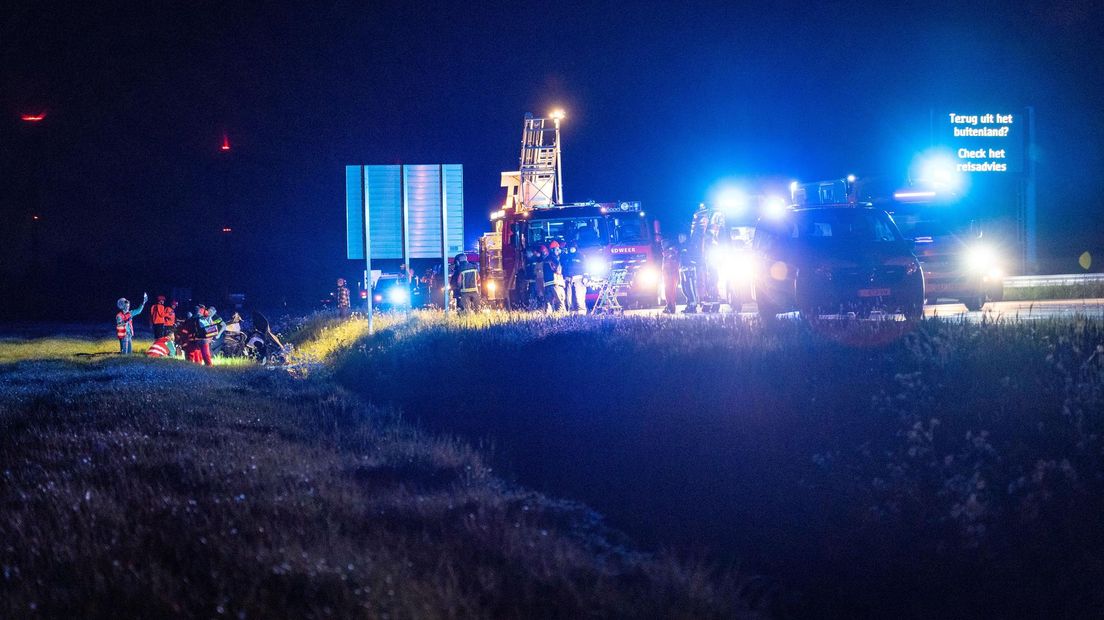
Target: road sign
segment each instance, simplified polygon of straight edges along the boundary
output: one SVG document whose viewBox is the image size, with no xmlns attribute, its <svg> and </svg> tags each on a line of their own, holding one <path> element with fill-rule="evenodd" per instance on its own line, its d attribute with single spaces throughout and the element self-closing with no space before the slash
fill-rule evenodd
<svg viewBox="0 0 1104 620">
<path fill-rule="evenodd" d="M 461 164 L 426 164 L 422 165 L 346 165 L 347 257 L 351 260 L 366 260 L 366 270 L 370 272 L 372 259 L 400 259 L 409 267 L 409 259 L 440 258 L 446 287 L 444 299 L 447 311 L 447 291 L 448 257 L 463 251 L 463 170 Z M 371 331 L 372 297 L 369 293 L 367 307 Z"/>
</svg>

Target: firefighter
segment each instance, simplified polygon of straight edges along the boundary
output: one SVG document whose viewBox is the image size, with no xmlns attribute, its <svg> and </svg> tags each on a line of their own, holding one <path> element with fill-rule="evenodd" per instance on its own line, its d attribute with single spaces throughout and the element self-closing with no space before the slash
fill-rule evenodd
<svg viewBox="0 0 1104 620">
<path fill-rule="evenodd" d="M 150 321 L 153 333 L 155 339 L 159 339 L 164 336 L 166 329 L 165 316 L 168 309 L 165 304 L 166 298 L 164 295 L 157 295 L 155 304 L 151 306 L 150 315 Z"/>
<path fill-rule="evenodd" d="M 456 267 L 456 276 L 455 281 L 459 310 L 476 312 L 480 305 L 480 292 L 478 266 L 468 262 L 466 254 L 462 253 L 457 255 L 455 259 Z"/>
<path fill-rule="evenodd" d="M 529 310 L 534 310 L 544 307 L 543 263 L 548 254 L 547 246 L 541 244 L 536 250 L 531 252 L 526 264 L 527 274 L 530 290 Z"/>
<path fill-rule="evenodd" d="M 549 245 L 550 252 L 546 255 L 542 264 L 545 306 L 545 311 L 559 312 L 564 310 L 565 292 L 565 285 L 560 258 L 560 247 L 558 241 L 552 241 Z"/>
<path fill-rule="evenodd" d="M 567 253 L 563 255 L 561 261 L 567 296 L 566 303 L 566 309 L 570 312 L 585 314 L 587 310 L 586 303 L 586 287 L 584 281 L 584 267 L 582 257 L 578 252 L 577 243 L 573 242 L 569 244 Z"/>
<path fill-rule="evenodd" d="M 197 363 L 197 356 L 199 357 L 198 362 L 202 361 L 201 354 L 198 353 L 196 335 L 200 328 L 199 324 L 198 307 L 194 311 L 188 313 L 179 330 L 179 342 L 185 358 L 190 362 Z"/>
<path fill-rule="evenodd" d="M 166 331 L 175 331 L 177 326 L 176 308 L 177 308 L 179 302 L 176 300 L 172 300 L 172 302 L 165 306 L 163 317 L 163 324 L 166 328 Z"/>
<path fill-rule="evenodd" d="M 700 257 L 700 253 L 696 252 L 694 244 L 690 243 L 685 233 L 680 233 L 678 237 L 679 241 L 678 253 L 680 277 L 684 296 L 686 297 L 687 303 L 684 313 L 694 313 L 698 312 L 697 279 L 697 263 Z"/>
<path fill-rule="evenodd" d="M 132 339 L 134 334 L 133 327 L 133 318 L 141 313 L 148 299 L 147 293 L 143 293 L 143 300 L 141 305 L 136 310 L 131 311 L 130 302 L 125 298 L 121 298 L 117 300 L 117 307 L 119 311 L 116 315 L 116 333 L 120 343 L 120 354 L 129 355 L 132 350 Z"/>
<path fill-rule="evenodd" d="M 672 314 L 676 312 L 678 289 L 680 274 L 679 251 L 678 246 L 671 242 L 667 242 L 662 254 L 662 268 L 664 280 L 664 291 L 666 304 L 664 310 L 665 313 Z"/>
<path fill-rule="evenodd" d="M 168 328 L 164 332 L 162 336 L 156 339 L 147 351 L 146 355 L 151 358 L 172 357 L 176 356 L 175 336 L 172 329 Z"/>
<path fill-rule="evenodd" d="M 197 305 L 191 317 L 186 320 L 182 330 L 186 335 L 186 341 L 184 347 L 187 359 L 192 362 L 198 364 L 213 365 L 210 348 L 210 338 L 217 330 L 217 326 L 212 330 L 213 326 L 208 322 L 206 308 L 202 305 Z"/>
<path fill-rule="evenodd" d="M 346 286 L 346 280 L 343 278 L 338 278 L 336 282 L 337 287 L 334 293 L 335 302 L 335 306 L 340 317 L 345 318 L 349 316 L 351 311 L 351 306 L 349 290 Z"/>
</svg>

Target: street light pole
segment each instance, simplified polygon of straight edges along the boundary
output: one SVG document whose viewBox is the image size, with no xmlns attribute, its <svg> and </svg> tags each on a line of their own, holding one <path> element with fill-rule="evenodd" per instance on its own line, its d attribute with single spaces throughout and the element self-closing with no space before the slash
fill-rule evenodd
<svg viewBox="0 0 1104 620">
<path fill-rule="evenodd" d="M 556 202 L 559 204 L 564 204 L 563 196 L 562 177 L 562 160 L 560 128 L 560 123 L 565 117 L 564 110 L 558 109 L 551 113 L 551 117 L 554 123 L 555 129 L 556 151 L 556 162 L 557 180 L 556 184 L 557 192 Z"/>
</svg>

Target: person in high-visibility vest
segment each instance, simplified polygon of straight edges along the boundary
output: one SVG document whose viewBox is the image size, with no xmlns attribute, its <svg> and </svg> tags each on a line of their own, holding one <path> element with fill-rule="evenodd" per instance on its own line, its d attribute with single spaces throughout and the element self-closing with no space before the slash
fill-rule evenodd
<svg viewBox="0 0 1104 620">
<path fill-rule="evenodd" d="M 218 314 L 217 309 L 213 306 L 209 306 L 206 311 L 209 325 L 215 327 L 216 330 L 209 340 L 210 351 L 212 355 L 220 354 L 223 344 L 223 337 L 226 330 L 226 324 L 222 317 Z M 210 333 L 210 327 L 207 332 Z"/>
<path fill-rule="evenodd" d="M 697 292 L 697 284 L 698 280 L 697 265 L 701 257 L 694 244 L 689 243 L 686 233 L 679 233 L 678 237 L 679 241 L 678 248 L 679 256 L 678 260 L 683 293 L 687 301 L 683 313 L 697 313 L 699 300 Z"/>
<path fill-rule="evenodd" d="M 525 266 L 528 289 L 527 310 L 536 310 L 543 307 L 543 277 L 542 268 L 543 262 L 548 255 L 547 246 L 541 245 L 537 248 L 528 250 Z"/>
<path fill-rule="evenodd" d="M 468 262 L 466 254 L 462 253 L 456 256 L 455 261 L 456 276 L 455 281 L 459 309 L 463 311 L 478 311 L 481 300 L 479 282 L 478 266 Z"/>
<path fill-rule="evenodd" d="M 136 310 L 132 311 L 130 303 L 126 298 L 121 298 L 117 300 L 117 306 L 119 311 L 116 315 L 116 334 L 120 343 L 120 354 L 130 354 L 132 350 L 132 339 L 134 334 L 133 327 L 133 318 L 141 313 L 148 299 L 147 295 L 143 292 L 143 299 L 142 303 Z"/>
<path fill-rule="evenodd" d="M 550 252 L 544 260 L 542 267 L 543 275 L 545 311 L 562 312 L 565 306 L 565 283 L 562 273 L 562 268 L 560 260 L 560 247 L 558 241 L 552 241 L 549 245 Z"/>
<path fill-rule="evenodd" d="M 185 357 L 189 362 L 198 363 L 202 363 L 202 358 L 198 348 L 198 340 L 197 335 L 201 330 L 197 308 L 196 312 L 190 312 L 188 313 L 179 330 L 181 348 Z"/>
<path fill-rule="evenodd" d="M 343 278 L 338 278 L 336 282 L 337 287 L 334 292 L 335 306 L 339 315 L 344 318 L 349 316 L 351 312 L 350 292 L 346 285 L 346 280 Z"/>
<path fill-rule="evenodd" d="M 204 305 L 199 305 L 196 310 L 199 329 L 195 332 L 196 352 L 196 364 L 201 362 L 207 366 L 213 365 L 210 345 L 213 338 L 219 331 L 219 327 L 211 321 L 208 309 Z"/>
<path fill-rule="evenodd" d="M 586 290 L 583 259 L 578 250 L 576 242 L 569 242 L 568 250 L 561 258 L 562 274 L 566 284 L 566 309 L 571 312 L 586 314 L 587 310 L 586 299 Z"/>
<path fill-rule="evenodd" d="M 163 317 L 163 323 L 166 327 L 166 333 L 169 331 L 175 331 L 177 326 L 176 325 L 177 320 L 175 310 L 178 305 L 178 300 L 172 300 L 172 302 L 165 306 Z"/>
<path fill-rule="evenodd" d="M 166 298 L 164 295 L 157 295 L 155 303 L 151 306 L 150 313 L 150 321 L 155 340 L 163 337 L 166 330 L 165 316 L 168 308 L 165 304 Z"/>
<path fill-rule="evenodd" d="M 159 338 L 154 341 L 146 352 L 147 356 L 152 358 L 169 357 L 176 357 L 176 350 L 173 331 L 169 329 Z"/>
</svg>

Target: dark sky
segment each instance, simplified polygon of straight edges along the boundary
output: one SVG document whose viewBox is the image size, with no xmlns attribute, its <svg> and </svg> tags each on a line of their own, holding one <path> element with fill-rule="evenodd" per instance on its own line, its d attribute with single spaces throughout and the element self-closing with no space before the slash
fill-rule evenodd
<svg viewBox="0 0 1104 620">
<path fill-rule="evenodd" d="M 214 269 L 247 287 L 280 285 L 290 290 L 323 289 L 344 268 L 344 163 L 463 163 L 468 239 L 474 239 L 501 198 L 498 172 L 516 167 L 522 114 L 565 107 L 565 187 L 568 200 L 639 199 L 671 223 L 679 223 L 719 179 L 772 182 L 903 171 L 915 153 L 927 146 L 929 110 L 982 109 L 1019 111 L 1032 104 L 1038 112 L 1042 252 L 1064 257 L 1104 245 L 1100 223 L 1104 156 L 1104 50 L 1099 35 L 1104 19 L 1099 1 L 1065 0 L 1056 2 L 845 3 L 583 3 L 527 9 L 523 3 L 401 2 L 278 3 L 204 2 L 9 4 L 0 14 L 0 163 L 4 222 L 0 248 L 6 285 L 11 287 L 32 257 L 31 212 L 40 212 L 40 269 L 62 283 L 129 271 L 135 280 L 128 293 L 193 279 L 201 269 Z M 34 127 L 19 121 L 19 114 L 43 111 L 48 118 Z M 211 232 L 225 224 L 236 230 L 228 241 Z M 228 157 L 217 149 L 225 131 L 233 147 Z"/>
</svg>

